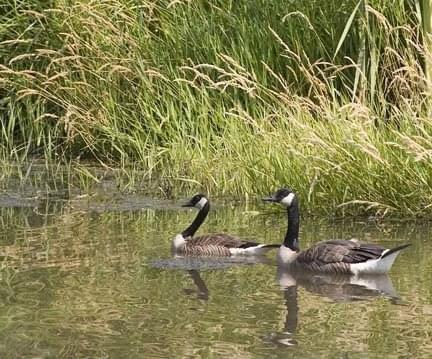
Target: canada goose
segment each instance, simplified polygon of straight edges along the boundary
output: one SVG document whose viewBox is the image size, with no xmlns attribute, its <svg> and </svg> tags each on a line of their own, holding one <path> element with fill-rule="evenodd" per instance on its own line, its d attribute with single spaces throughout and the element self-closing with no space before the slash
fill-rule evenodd
<svg viewBox="0 0 432 359">
<path fill-rule="evenodd" d="M 202 194 L 197 194 L 181 207 L 196 207 L 199 211 L 196 217 L 189 227 L 188 227 L 181 233 L 176 235 L 172 243 L 172 249 L 174 253 L 179 254 L 197 256 L 221 256 L 226 257 L 236 255 L 261 255 L 274 248 L 279 248 L 281 245 L 271 244 L 261 244 L 254 242 L 241 240 L 228 234 L 208 234 L 196 237 L 192 237 L 206 218 L 210 208 L 210 203 L 207 197 Z"/>
<path fill-rule="evenodd" d="M 333 273 L 366 274 L 384 274 L 389 271 L 395 259 L 401 250 L 409 246 L 411 244 L 405 244 L 392 249 L 386 249 L 374 244 L 362 243 L 356 240 L 331 240 L 318 243 L 304 251 L 300 252 L 299 245 L 299 205 L 296 194 L 291 190 L 286 188 L 282 188 L 269 197 L 263 198 L 264 201 L 279 203 L 287 208 L 288 216 L 288 227 L 283 244 L 281 245 L 277 255 L 278 261 L 280 265 L 292 267 L 294 269 L 306 270 L 316 272 Z"/>
</svg>

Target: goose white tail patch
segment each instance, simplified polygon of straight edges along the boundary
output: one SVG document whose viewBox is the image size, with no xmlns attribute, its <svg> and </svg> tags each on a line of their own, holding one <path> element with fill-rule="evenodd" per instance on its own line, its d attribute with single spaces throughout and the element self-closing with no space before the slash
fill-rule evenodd
<svg viewBox="0 0 432 359">
<path fill-rule="evenodd" d="M 366 262 L 351 264 L 350 268 L 353 274 L 357 275 L 362 274 L 384 274 L 388 272 L 391 268 L 395 259 L 400 252 L 395 252 L 383 258 L 381 257 L 377 259 L 371 260 L 366 261 Z"/>
<path fill-rule="evenodd" d="M 294 198 L 295 198 L 295 194 L 294 193 L 290 193 L 280 201 L 281 204 L 287 207 L 290 207 Z"/>
<path fill-rule="evenodd" d="M 204 197 L 202 197 L 195 205 L 196 208 L 200 210 L 207 204 L 208 200 Z"/>
<path fill-rule="evenodd" d="M 231 255 L 243 255 L 247 256 L 262 255 L 266 253 L 272 249 L 272 247 L 267 247 L 263 244 L 261 244 L 256 246 L 247 248 L 229 248 Z"/>
</svg>

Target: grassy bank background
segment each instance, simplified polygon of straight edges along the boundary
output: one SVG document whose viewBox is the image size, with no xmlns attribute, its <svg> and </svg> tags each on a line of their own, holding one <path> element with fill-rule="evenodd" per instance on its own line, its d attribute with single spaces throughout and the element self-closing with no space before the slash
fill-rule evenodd
<svg viewBox="0 0 432 359">
<path fill-rule="evenodd" d="M 352 213 L 363 212 L 425 216 L 432 212 L 432 121 L 430 117 L 430 84 L 427 74 L 430 55 L 423 29 L 426 8 L 413 1 L 310 1 L 302 3 L 282 0 L 148 1 L 117 0 L 103 1 L 10 1 L 0 6 L 0 155 L 3 163 L 27 163 L 39 157 L 52 164 L 92 160 L 108 168 L 122 168 L 126 174 L 139 171 L 141 177 L 158 184 L 162 193 L 172 195 L 187 191 L 205 190 L 213 194 L 262 194 L 287 183 L 299 192 L 305 207 L 313 211 Z"/>
</svg>

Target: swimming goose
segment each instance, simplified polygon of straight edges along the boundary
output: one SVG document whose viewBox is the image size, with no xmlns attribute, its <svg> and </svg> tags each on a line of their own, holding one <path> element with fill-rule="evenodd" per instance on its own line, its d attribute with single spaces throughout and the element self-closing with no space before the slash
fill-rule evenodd
<svg viewBox="0 0 432 359">
<path fill-rule="evenodd" d="M 310 248 L 301 252 L 299 248 L 299 204 L 296 194 L 291 190 L 286 188 L 282 188 L 269 197 L 263 198 L 264 201 L 279 203 L 287 208 L 288 216 L 288 227 L 283 244 L 278 251 L 277 258 L 280 265 L 290 267 L 294 269 L 306 270 L 315 272 L 334 273 L 347 273 L 356 275 L 361 274 L 384 274 L 388 272 L 397 256 L 401 250 L 409 246 L 411 244 L 405 244 L 392 249 L 386 249 L 374 244 L 362 243 L 357 240 L 331 240 L 317 243 Z"/>
<path fill-rule="evenodd" d="M 241 240 L 228 234 L 208 234 L 196 237 L 192 237 L 204 221 L 207 216 L 210 209 L 210 203 L 207 197 L 202 194 L 197 194 L 181 207 L 196 207 L 199 211 L 196 217 L 189 227 L 188 227 L 181 233 L 176 235 L 172 243 L 172 249 L 174 253 L 179 254 L 197 256 L 215 256 L 226 257 L 236 255 L 262 255 L 274 248 L 279 248 L 281 245 L 273 244 L 261 244 L 254 242 Z"/>
</svg>

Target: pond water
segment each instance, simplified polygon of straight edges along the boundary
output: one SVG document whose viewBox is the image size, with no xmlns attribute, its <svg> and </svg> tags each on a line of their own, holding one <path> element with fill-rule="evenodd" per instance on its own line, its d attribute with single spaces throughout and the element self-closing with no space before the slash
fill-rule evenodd
<svg viewBox="0 0 432 359">
<path fill-rule="evenodd" d="M 3 193 L 0 197 L 0 357 L 40 358 L 85 357 L 164 358 L 227 357 L 251 358 L 324 357 L 343 357 L 356 358 L 389 357 L 432 358 L 432 243 L 429 224 L 393 222 L 382 224 L 371 221 L 332 222 L 316 219 L 302 220 L 300 245 L 305 248 L 317 241 L 332 238 L 356 238 L 391 246 L 412 242 L 411 246 L 399 256 L 388 277 L 366 278 L 361 283 L 342 277 L 307 276 L 296 278 L 277 269 L 273 251 L 263 260 L 240 262 L 228 260 L 173 259 L 170 253 L 170 239 L 190 223 L 196 212 L 179 207 L 179 202 L 149 199 L 145 197 L 112 195 L 68 198 L 53 196 L 31 198 Z M 286 214 L 277 207 L 264 206 L 258 203 L 216 203 L 199 233 L 222 231 L 268 243 L 280 242 L 286 227 Z"/>
</svg>

